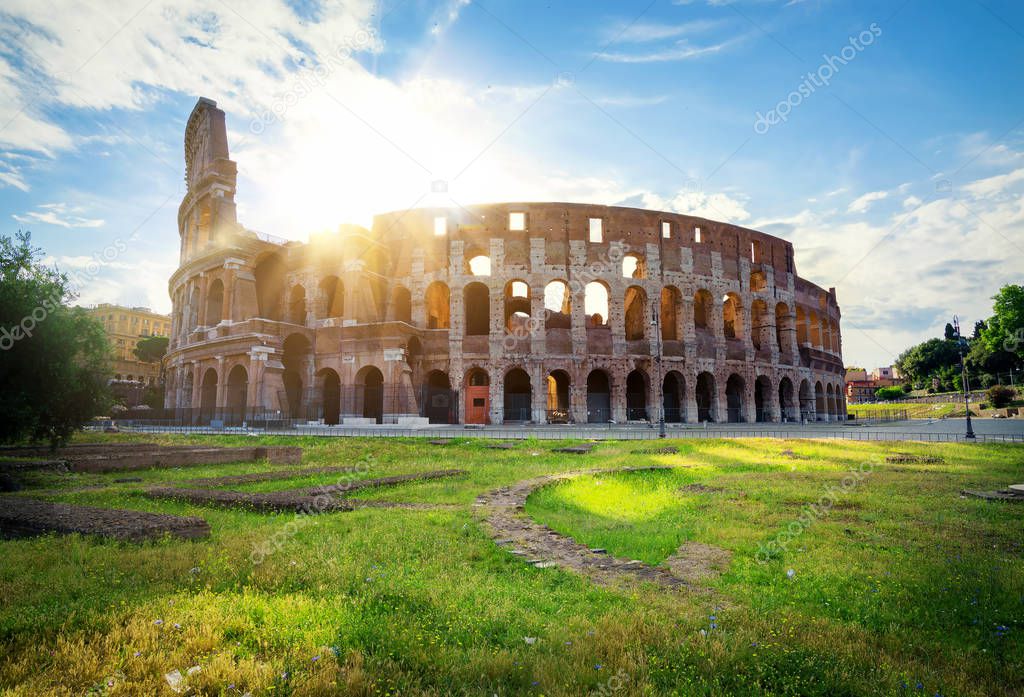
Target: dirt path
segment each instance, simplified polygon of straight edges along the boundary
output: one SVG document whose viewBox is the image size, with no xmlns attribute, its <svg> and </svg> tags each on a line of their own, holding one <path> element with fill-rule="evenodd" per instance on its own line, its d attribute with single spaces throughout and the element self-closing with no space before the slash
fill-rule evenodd
<svg viewBox="0 0 1024 697">
<path fill-rule="evenodd" d="M 525 503 L 530 494 L 542 487 L 583 475 L 664 470 L 673 469 L 663 466 L 610 469 L 592 469 L 532 478 L 479 496 L 473 505 L 481 517 L 484 528 L 498 544 L 525 561 L 539 568 L 556 567 L 581 573 L 599 585 L 613 585 L 625 582 L 652 582 L 668 588 L 690 587 L 692 583 L 707 575 L 695 572 L 698 564 L 713 568 L 720 567 L 724 555 L 727 564 L 728 552 L 708 545 L 693 547 L 691 542 L 683 546 L 688 552 L 686 561 L 680 561 L 679 555 L 674 556 L 671 568 L 651 566 L 640 561 L 614 557 L 599 549 L 591 549 L 529 518 L 525 512 Z M 706 564 L 702 554 L 694 554 L 699 548 L 715 556 L 715 564 Z"/>
</svg>

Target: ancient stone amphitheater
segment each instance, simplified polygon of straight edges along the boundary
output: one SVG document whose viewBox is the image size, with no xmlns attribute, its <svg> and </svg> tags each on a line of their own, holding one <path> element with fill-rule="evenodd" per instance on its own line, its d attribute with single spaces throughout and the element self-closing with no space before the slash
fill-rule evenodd
<svg viewBox="0 0 1024 697">
<path fill-rule="evenodd" d="M 826 290 L 797 276 L 791 243 L 760 232 L 692 216 L 620 207 L 565 203 L 501 203 L 449 209 L 415 209 L 377 215 L 370 229 L 349 225 L 305 243 L 283 241 L 245 229 L 235 220 L 236 164 L 229 159 L 224 114 L 211 100 L 200 99 L 188 120 L 185 141 L 187 193 L 179 208 L 180 264 L 168 283 L 174 306 L 166 406 L 190 421 L 233 423 L 263 419 L 331 424 L 511 423 L 591 423 L 664 420 L 671 422 L 831 421 L 845 418 L 839 312 L 834 289 Z"/>
</svg>

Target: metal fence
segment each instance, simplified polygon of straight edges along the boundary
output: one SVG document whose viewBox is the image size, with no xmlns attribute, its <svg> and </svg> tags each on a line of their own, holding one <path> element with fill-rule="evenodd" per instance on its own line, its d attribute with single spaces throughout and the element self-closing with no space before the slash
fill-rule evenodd
<svg viewBox="0 0 1024 697">
<path fill-rule="evenodd" d="M 165 425 L 118 421 L 119 426 L 125 430 L 149 433 L 173 433 L 235 435 L 239 434 L 260 435 L 347 437 L 405 437 L 439 439 L 468 438 L 488 438 L 504 440 L 536 439 L 541 440 L 657 440 L 659 432 L 651 425 L 541 426 L 519 427 L 489 426 L 416 429 L 383 425 L 375 427 L 336 427 L 306 424 L 277 428 L 261 428 L 232 426 L 214 427 L 207 425 Z M 999 442 L 1024 443 L 1024 434 L 977 434 L 974 440 L 966 439 L 964 433 L 938 433 L 914 431 L 872 430 L 857 428 L 838 430 L 825 427 L 795 427 L 791 429 L 747 428 L 743 429 L 687 427 L 674 426 L 668 429 L 668 439 L 730 439 L 753 438 L 790 439 L 817 439 L 863 441 L 980 442 Z"/>
</svg>

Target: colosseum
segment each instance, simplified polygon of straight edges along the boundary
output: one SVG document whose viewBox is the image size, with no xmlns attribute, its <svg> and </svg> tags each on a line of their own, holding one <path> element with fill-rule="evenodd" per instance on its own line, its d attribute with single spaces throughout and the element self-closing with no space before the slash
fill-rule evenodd
<svg viewBox="0 0 1024 697">
<path fill-rule="evenodd" d="M 192 111 L 185 131 L 186 194 L 179 208 L 180 264 L 168 283 L 174 309 L 167 365 L 166 406 L 192 422 L 225 424 L 271 419 L 286 423 L 353 424 L 652 423 L 829 421 L 845 419 L 839 309 L 834 288 L 827 290 L 797 276 L 792 244 L 775 236 L 699 217 L 622 207 L 566 203 L 504 203 L 441 209 L 413 209 L 376 215 L 370 229 L 349 224 L 300 244 L 244 229 L 236 220 L 236 165 L 229 157 L 224 112 L 203 97 Z"/>
</svg>

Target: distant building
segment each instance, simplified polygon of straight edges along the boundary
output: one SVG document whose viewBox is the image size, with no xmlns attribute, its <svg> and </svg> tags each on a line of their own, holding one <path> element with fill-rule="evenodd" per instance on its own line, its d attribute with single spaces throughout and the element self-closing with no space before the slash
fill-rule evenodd
<svg viewBox="0 0 1024 697">
<path fill-rule="evenodd" d="M 87 310 L 90 315 L 101 322 L 114 349 L 113 376 L 114 383 L 142 386 L 153 386 L 157 384 L 160 374 L 160 362 L 146 363 L 138 360 L 134 354 L 134 350 L 140 340 L 150 336 L 167 336 L 170 331 L 170 316 L 156 313 L 145 307 L 131 307 L 109 304 L 100 304 Z"/>
<path fill-rule="evenodd" d="M 888 366 L 874 369 L 869 372 L 865 370 L 847 371 L 845 379 L 847 402 L 853 404 L 875 402 L 875 392 L 880 388 L 899 384 L 900 380 L 898 371 L 895 366 Z"/>
</svg>

